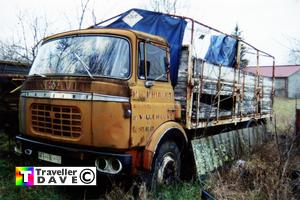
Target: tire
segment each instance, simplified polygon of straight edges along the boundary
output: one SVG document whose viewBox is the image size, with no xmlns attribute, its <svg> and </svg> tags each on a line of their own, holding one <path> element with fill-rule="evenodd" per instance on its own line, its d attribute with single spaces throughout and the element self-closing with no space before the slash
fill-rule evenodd
<svg viewBox="0 0 300 200">
<path fill-rule="evenodd" d="M 166 141 L 158 147 L 158 151 L 156 156 L 154 157 L 154 161 L 152 171 L 152 177 L 150 189 L 154 193 L 158 187 L 164 185 L 170 185 L 180 180 L 181 164 L 181 158 L 179 149 L 176 143 L 172 141 Z"/>
<path fill-rule="evenodd" d="M 248 121 L 245 127 L 245 128 L 249 128 L 258 126 L 258 122 L 254 119 L 252 119 Z"/>
</svg>

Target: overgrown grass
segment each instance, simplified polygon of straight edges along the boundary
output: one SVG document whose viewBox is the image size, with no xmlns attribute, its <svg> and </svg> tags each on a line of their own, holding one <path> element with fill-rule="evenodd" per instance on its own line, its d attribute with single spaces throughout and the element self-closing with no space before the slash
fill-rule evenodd
<svg viewBox="0 0 300 200">
<path fill-rule="evenodd" d="M 186 183 L 182 182 L 184 183 L 177 184 L 173 186 L 164 187 L 159 190 L 158 192 L 154 197 L 154 199 L 161 200 L 175 200 L 173 199 L 180 200 L 190 200 L 199 199 L 201 198 L 200 193 L 200 185 L 197 183 Z"/>
<path fill-rule="evenodd" d="M 291 133 L 294 129 L 295 121 L 295 110 L 296 100 L 294 99 L 289 99 L 285 98 L 275 97 L 274 102 L 273 108 L 274 112 L 274 123 L 276 119 L 276 125 L 278 132 L 284 132 L 288 130 L 289 128 Z M 300 107 L 300 99 L 298 99 L 298 107 Z"/>
<path fill-rule="evenodd" d="M 158 191 L 154 194 L 147 191 L 144 185 L 140 186 L 140 190 L 137 195 L 133 196 L 132 190 L 130 190 L 126 192 L 119 187 L 113 187 L 113 188 L 110 192 L 105 195 L 105 198 L 109 200 L 121 200 L 119 199 L 126 200 L 138 199 L 145 200 L 175 200 L 173 199 L 180 200 L 190 200 L 201 199 L 200 192 L 200 188 L 201 188 L 199 184 L 195 182 L 182 182 L 169 186 L 164 186 L 158 189 Z"/>
<path fill-rule="evenodd" d="M 274 112 L 273 121 L 269 122 L 268 127 L 276 137 L 272 137 L 269 142 L 263 145 L 260 149 L 245 160 L 245 164 L 241 166 L 234 165 L 227 171 L 218 172 L 211 175 L 211 178 L 207 181 L 206 186 L 217 199 L 241 199 L 250 200 L 293 199 L 297 199 L 300 197 L 299 190 L 295 190 L 296 185 L 300 185 L 300 176 L 296 180 L 292 180 L 292 174 L 295 170 L 300 171 L 300 145 L 295 140 L 296 138 L 294 134 L 295 118 L 295 106 L 296 100 L 276 97 L 274 101 Z M 300 100 L 298 100 L 298 104 L 300 104 Z"/>
<path fill-rule="evenodd" d="M 0 200 L 11 200 L 22 199 L 26 200 L 51 199 L 55 200 L 62 199 L 70 199 L 68 195 L 61 192 L 56 188 L 49 186 L 45 187 L 39 186 L 30 187 L 16 186 L 15 183 L 15 166 L 32 166 L 33 164 L 29 162 L 19 158 L 14 155 L 9 147 L 8 137 L 4 133 L 0 133 Z"/>
<path fill-rule="evenodd" d="M 299 167 L 300 169 L 300 155 L 299 148 L 294 147 L 292 157 L 290 154 L 287 161 L 287 150 L 289 150 L 290 144 L 288 138 L 286 138 L 284 149 L 278 148 L 277 143 L 272 141 L 266 145 L 258 152 L 254 154 L 247 160 L 245 166 L 234 166 L 229 170 L 213 174 L 211 178 L 207 180 L 206 188 L 219 199 L 275 199 L 292 198 L 293 194 L 291 190 L 292 181 L 289 176 L 290 171 Z M 35 164 L 21 159 L 13 154 L 9 148 L 7 135 L 0 133 L 0 199 L 8 200 L 19 199 L 54 199 L 90 199 L 82 188 L 76 187 L 70 188 L 45 186 L 43 187 L 23 187 L 15 186 L 15 166 L 31 166 Z M 144 189 L 142 189 L 139 195 L 140 199 L 159 199 L 169 200 L 173 199 L 186 200 L 200 199 L 200 192 L 201 186 L 196 182 L 183 182 L 172 186 L 164 187 L 160 188 L 156 194 L 151 194 Z M 274 119 L 276 119 L 277 133 L 292 134 L 295 120 L 295 100 L 279 98 L 275 98 L 274 107 Z M 125 191 L 118 187 L 114 187 L 112 191 L 96 198 L 97 199 L 109 199 L 113 200 L 128 199 L 134 199 L 131 190 Z M 84 191 L 83 194 L 79 190 Z"/>
<path fill-rule="evenodd" d="M 213 194 L 218 199 L 234 199 L 257 200 L 289 199 L 297 199 L 294 189 L 295 184 L 292 179 L 291 173 L 299 167 L 300 167 L 300 153 L 299 148 L 291 145 L 295 145 L 292 137 L 283 139 L 288 140 L 289 148 L 285 148 L 285 146 L 278 147 L 276 142 L 273 140 L 266 144 L 257 152 L 251 155 L 249 159 L 246 160 L 245 164 L 239 165 L 235 165 L 228 171 L 218 172 L 212 175 L 208 181 L 206 186 Z M 296 181 L 300 181 L 299 177 Z"/>
</svg>

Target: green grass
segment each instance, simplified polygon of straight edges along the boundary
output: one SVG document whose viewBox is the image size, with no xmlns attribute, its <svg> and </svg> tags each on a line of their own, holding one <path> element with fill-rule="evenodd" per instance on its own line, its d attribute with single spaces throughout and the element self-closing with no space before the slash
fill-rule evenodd
<svg viewBox="0 0 300 200">
<path fill-rule="evenodd" d="M 200 199 L 200 185 L 196 183 L 187 183 L 183 182 L 175 185 L 161 188 L 158 192 L 154 197 L 154 199 L 161 200 L 175 200 L 173 199 L 180 200 L 191 200 Z"/>
<path fill-rule="evenodd" d="M 276 119 L 276 125 L 279 132 L 285 131 L 290 128 L 291 128 L 290 132 L 294 130 L 295 120 L 295 107 L 296 101 L 295 99 L 291 99 L 275 97 L 274 102 L 273 108 L 274 112 L 274 123 Z M 298 99 L 298 108 L 300 108 L 300 99 Z"/>
<path fill-rule="evenodd" d="M 39 186 L 30 187 L 18 186 L 15 185 L 15 166 L 31 166 L 34 164 L 19 158 L 11 152 L 11 149 L 9 149 L 8 138 L 4 133 L 0 133 L 0 192 L 0 200 L 14 200 L 19 199 L 30 200 L 49 199 L 53 200 L 64 199 L 70 199 L 68 195 L 61 192 L 57 188 L 50 186 L 45 187 Z"/>
</svg>

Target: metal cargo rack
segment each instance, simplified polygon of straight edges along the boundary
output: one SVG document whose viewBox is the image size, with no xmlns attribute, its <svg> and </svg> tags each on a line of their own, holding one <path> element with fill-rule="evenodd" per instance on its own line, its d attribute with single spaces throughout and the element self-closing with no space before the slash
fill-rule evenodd
<svg viewBox="0 0 300 200">
<path fill-rule="evenodd" d="M 182 109 L 183 123 L 187 129 L 203 128 L 205 127 L 247 121 L 251 119 L 260 119 L 272 117 L 272 109 L 274 93 L 275 58 L 271 55 L 254 47 L 240 38 L 235 36 L 229 35 L 211 27 L 190 18 L 182 17 L 189 22 L 186 30 L 185 37 L 189 37 L 188 44 L 183 45 L 180 65 L 178 75 L 178 82 L 175 88 L 175 99 L 181 103 Z M 212 64 L 195 55 L 197 50 L 195 47 L 203 37 L 202 33 L 199 33 L 199 29 L 205 29 L 237 39 L 237 49 L 236 62 L 234 67 L 225 66 Z M 255 56 L 256 73 L 252 74 L 245 71 L 241 68 L 240 59 L 241 55 L 241 44 L 248 48 L 248 53 Z M 270 58 L 273 67 L 272 74 L 272 78 L 264 77 L 260 75 L 260 57 Z M 177 18 L 182 16 L 173 16 Z"/>
</svg>

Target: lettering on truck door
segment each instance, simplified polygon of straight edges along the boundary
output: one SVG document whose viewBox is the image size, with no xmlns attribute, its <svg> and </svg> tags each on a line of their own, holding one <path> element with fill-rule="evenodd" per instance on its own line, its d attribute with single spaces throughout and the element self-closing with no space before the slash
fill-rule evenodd
<svg viewBox="0 0 300 200">
<path fill-rule="evenodd" d="M 143 145 L 147 142 L 147 140 L 156 128 L 157 128 L 166 121 L 174 120 L 174 103 L 174 93 L 168 76 L 166 63 L 167 53 L 167 48 L 154 44 L 140 41 L 138 45 L 138 73 L 137 84 L 131 89 L 132 93 L 132 131 L 131 144 L 132 146 Z"/>
</svg>

